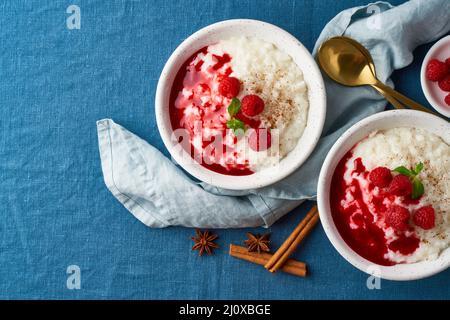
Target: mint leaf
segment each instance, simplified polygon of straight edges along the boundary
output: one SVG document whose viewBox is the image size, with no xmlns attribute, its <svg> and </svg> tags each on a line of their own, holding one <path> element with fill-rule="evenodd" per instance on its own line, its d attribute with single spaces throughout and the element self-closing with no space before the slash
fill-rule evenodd
<svg viewBox="0 0 450 320">
<path fill-rule="evenodd" d="M 237 130 L 240 130 L 245 131 L 245 124 L 241 121 L 237 119 L 233 118 L 233 119 L 227 121 L 227 123 L 226 123 L 228 128 L 233 130 L 236 134 Z"/>
<path fill-rule="evenodd" d="M 231 117 L 235 116 L 239 111 L 241 107 L 241 103 L 239 99 L 235 98 L 233 98 L 229 105 L 227 110 Z"/>
<path fill-rule="evenodd" d="M 424 166 L 424 164 L 422 163 L 418 163 L 415 168 L 414 173 L 415 171 L 415 175 L 417 175 L 423 170 Z"/>
<path fill-rule="evenodd" d="M 409 177 L 411 181 L 413 186 L 413 190 L 411 196 L 412 199 L 417 199 L 421 197 L 424 193 L 424 187 L 422 183 L 418 177 L 419 173 L 423 170 L 425 164 L 421 163 L 417 163 L 419 164 L 416 164 L 415 168 L 410 170 L 403 166 L 398 167 L 393 170 L 393 172 L 398 172 L 396 173 L 402 174 Z"/>
<path fill-rule="evenodd" d="M 414 178 L 412 182 L 413 186 L 413 190 L 411 196 L 412 199 L 417 199 L 423 195 L 424 193 L 424 187 L 422 183 L 418 178 Z"/>
<path fill-rule="evenodd" d="M 392 171 L 399 173 L 405 175 L 409 177 L 415 177 L 415 173 L 403 166 L 400 166 L 396 168 Z"/>
</svg>

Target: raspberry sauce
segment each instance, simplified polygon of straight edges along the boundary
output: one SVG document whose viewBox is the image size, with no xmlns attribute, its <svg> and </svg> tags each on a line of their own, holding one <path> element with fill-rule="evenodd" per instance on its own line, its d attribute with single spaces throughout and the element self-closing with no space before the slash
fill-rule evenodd
<svg viewBox="0 0 450 320">
<path fill-rule="evenodd" d="M 420 241 L 416 236 L 410 235 L 414 229 L 409 229 L 405 232 L 396 232 L 394 240 L 388 240 L 385 231 L 384 217 L 387 210 L 387 206 L 395 201 L 396 197 L 387 193 L 386 189 L 375 187 L 368 179 L 369 171 L 366 170 L 361 158 L 355 158 L 350 180 L 344 178 L 347 171 L 347 162 L 353 157 L 352 150 L 341 159 L 334 172 L 331 184 L 330 202 L 333 220 L 340 234 L 349 247 L 364 258 L 379 265 L 390 266 L 396 263 L 385 257 L 389 250 L 405 255 L 412 254 L 419 246 Z M 402 200 L 403 204 L 408 200 Z"/>
<path fill-rule="evenodd" d="M 169 107 L 172 129 L 186 129 L 190 137 L 190 155 L 203 166 L 215 172 L 227 175 L 235 175 L 240 176 L 253 174 L 249 167 L 249 163 L 234 148 L 237 142 L 237 137 L 227 127 L 226 123 L 229 119 L 227 108 L 232 100 L 219 94 L 218 87 L 221 79 L 230 75 L 233 71 L 230 64 L 232 57 L 226 53 L 222 55 L 212 55 L 207 60 L 208 47 L 205 47 L 194 54 L 181 66 L 174 80 L 171 91 Z M 239 114 L 237 117 L 250 127 L 258 127 L 260 122 L 246 118 Z M 209 147 L 215 140 L 220 147 L 213 148 Z"/>
</svg>

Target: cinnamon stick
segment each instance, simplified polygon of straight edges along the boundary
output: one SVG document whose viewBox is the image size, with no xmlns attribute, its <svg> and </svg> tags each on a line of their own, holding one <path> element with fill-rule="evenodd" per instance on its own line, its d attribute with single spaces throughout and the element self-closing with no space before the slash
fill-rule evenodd
<svg viewBox="0 0 450 320">
<path fill-rule="evenodd" d="M 281 246 L 273 255 L 269 261 L 265 264 L 265 268 L 272 272 L 271 270 L 275 265 L 285 254 L 296 240 L 302 231 L 308 223 L 317 213 L 317 206 L 313 206 L 302 221 L 301 221 L 290 235 Z M 293 247 L 291 254 L 295 249 Z M 306 234 L 304 234 L 302 238 L 303 239 Z"/>
<path fill-rule="evenodd" d="M 230 244 L 229 254 L 234 257 L 264 266 L 267 262 L 273 255 L 269 253 L 248 252 L 247 248 L 241 246 Z M 307 272 L 305 263 L 297 261 L 293 259 L 288 259 L 285 263 L 280 269 L 282 271 L 294 275 L 298 276 L 305 277 Z"/>
<path fill-rule="evenodd" d="M 288 259 L 294 252 L 300 243 L 310 232 L 317 223 L 319 220 L 319 216 L 317 212 L 308 222 L 306 225 L 295 240 L 289 247 L 272 268 L 269 269 L 270 272 L 275 272 L 283 266 L 284 264 Z"/>
</svg>

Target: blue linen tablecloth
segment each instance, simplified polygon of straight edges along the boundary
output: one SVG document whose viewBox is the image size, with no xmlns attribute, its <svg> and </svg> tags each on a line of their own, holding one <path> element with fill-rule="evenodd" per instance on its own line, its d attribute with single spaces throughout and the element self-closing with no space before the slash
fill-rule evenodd
<svg viewBox="0 0 450 320">
<path fill-rule="evenodd" d="M 142 298 L 165 299 L 324 299 L 345 298 L 378 299 L 388 298 L 450 299 L 450 270 L 425 280 L 403 283 L 382 281 L 380 290 L 369 290 L 366 284 L 367 276 L 350 265 L 334 250 L 319 226 L 295 254 L 295 258 L 307 262 L 311 272 L 308 278 L 302 279 L 283 274 L 270 275 L 261 267 L 231 258 L 227 253 L 228 243 L 242 243 L 246 230 L 218 230 L 220 248 L 213 257 L 199 257 L 190 251 L 193 229 L 173 228 L 161 230 L 149 229 L 137 220 L 109 193 L 104 184 L 99 160 L 95 121 L 102 118 L 111 117 L 151 143 L 167 155 L 156 129 L 153 105 L 156 84 L 164 63 L 176 46 L 191 33 L 213 22 L 233 18 L 253 18 L 274 23 L 299 38 L 310 50 L 325 24 L 343 9 L 367 3 L 360 0 L 331 1 L 272 0 L 204 1 L 40 1 L 11 0 L 0 3 L 0 97 L 0 210 L 2 217 L 0 224 L 0 298 Z M 419 102 L 427 104 L 420 88 L 419 69 L 429 45 L 416 50 L 414 63 L 406 69 L 395 72 L 393 78 L 397 88 Z M 274 248 L 281 243 L 312 204 L 306 203 L 270 227 Z M 78 6 L 81 16 L 80 29 L 68 29 L 66 20 L 71 14 L 71 4 Z M 80 289 L 69 289 L 66 281 L 73 269 L 80 269 Z M 404 1 L 390 1 L 395 5 Z"/>
</svg>

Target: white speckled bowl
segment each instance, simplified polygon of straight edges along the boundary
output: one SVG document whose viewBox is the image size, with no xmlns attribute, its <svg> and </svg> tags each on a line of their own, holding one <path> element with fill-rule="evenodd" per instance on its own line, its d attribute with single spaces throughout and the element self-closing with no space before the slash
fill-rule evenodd
<svg viewBox="0 0 450 320">
<path fill-rule="evenodd" d="M 163 70 L 158 83 L 155 102 L 156 116 L 158 128 L 163 141 L 175 161 L 196 178 L 215 186 L 235 190 L 245 190 L 263 187 L 274 183 L 284 178 L 300 167 L 312 152 L 321 134 L 325 118 L 326 108 L 326 95 L 322 76 L 314 59 L 305 47 L 294 37 L 278 27 L 264 22 L 253 20 L 240 20 L 229 20 L 213 24 L 202 29 L 190 36 L 176 49 L 167 62 Z M 290 55 L 303 72 L 305 81 L 308 87 L 308 96 L 310 105 L 308 115 L 307 125 L 304 132 L 297 145 L 280 163 L 276 170 L 261 170 L 249 176 L 230 176 L 221 174 L 208 170 L 196 162 L 183 160 L 191 157 L 186 153 L 180 152 L 176 142 L 171 139 L 173 130 L 171 125 L 169 111 L 169 98 L 174 79 L 181 65 L 196 52 L 206 46 L 216 43 L 222 39 L 227 39 L 234 36 L 244 36 L 255 37 L 274 44 L 281 50 Z"/>
<path fill-rule="evenodd" d="M 441 137 L 448 144 L 450 144 L 450 124 L 446 121 L 436 116 L 422 112 L 410 110 L 393 110 L 379 113 L 364 119 L 354 125 L 349 129 L 338 139 L 329 152 L 322 167 L 319 178 L 318 185 L 318 207 L 320 215 L 320 219 L 327 236 L 337 251 L 349 262 L 357 268 L 369 274 L 375 275 L 385 279 L 394 280 L 411 280 L 418 279 L 430 276 L 446 269 L 450 266 L 450 248 L 445 249 L 437 260 L 420 262 L 411 264 L 399 264 L 392 266 L 383 266 L 377 265 L 363 258 L 351 249 L 342 238 L 335 225 L 331 214 L 330 203 L 330 187 L 333 174 L 338 163 L 351 148 L 357 143 L 366 137 L 375 130 L 384 130 L 397 127 L 407 127 L 422 128 Z"/>
<path fill-rule="evenodd" d="M 450 57 L 450 35 L 443 38 L 434 44 L 428 52 L 423 61 L 421 69 L 421 84 L 424 94 L 428 101 L 438 112 L 447 117 L 450 117 L 450 106 L 447 106 L 444 100 L 445 96 L 449 94 L 449 92 L 445 92 L 440 89 L 437 82 L 429 81 L 426 77 L 426 68 L 428 64 L 431 59 L 438 59 L 444 61 Z"/>
</svg>

